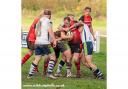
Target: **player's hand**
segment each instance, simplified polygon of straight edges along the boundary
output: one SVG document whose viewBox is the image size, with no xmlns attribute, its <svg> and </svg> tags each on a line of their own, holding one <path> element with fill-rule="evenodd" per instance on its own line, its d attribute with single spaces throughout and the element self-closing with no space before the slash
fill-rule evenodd
<svg viewBox="0 0 128 89">
<path fill-rule="evenodd" d="M 94 36 L 93 35 L 93 40 L 96 41 L 96 37 Z"/>
<path fill-rule="evenodd" d="M 57 43 L 57 42 L 56 38 L 53 42 L 53 47 L 56 47 Z"/>
<path fill-rule="evenodd" d="M 64 31 L 68 31 L 70 28 L 68 26 L 67 28 L 63 28 Z"/>
<path fill-rule="evenodd" d="M 59 25 L 58 30 L 63 30 L 63 28 L 64 27 L 60 26 Z"/>
</svg>

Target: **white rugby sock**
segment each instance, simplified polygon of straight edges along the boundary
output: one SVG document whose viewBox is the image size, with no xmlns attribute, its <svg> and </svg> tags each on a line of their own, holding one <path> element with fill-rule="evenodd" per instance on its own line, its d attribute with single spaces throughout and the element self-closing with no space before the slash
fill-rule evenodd
<svg viewBox="0 0 128 89">
<path fill-rule="evenodd" d="M 48 74 L 51 74 L 53 71 L 53 69 L 55 65 L 55 61 L 54 60 L 50 60 L 48 64 L 48 71 L 47 69 Z"/>
<path fill-rule="evenodd" d="M 35 73 L 34 69 L 38 66 L 37 65 L 33 63 L 32 63 L 30 67 L 29 74 L 31 76 Z"/>
</svg>

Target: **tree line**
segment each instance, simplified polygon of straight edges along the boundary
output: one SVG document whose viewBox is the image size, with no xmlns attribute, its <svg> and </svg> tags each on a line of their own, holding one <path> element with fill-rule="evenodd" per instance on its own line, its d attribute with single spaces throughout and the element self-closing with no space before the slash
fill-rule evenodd
<svg viewBox="0 0 128 89">
<path fill-rule="evenodd" d="M 106 17 L 106 0 L 22 0 L 22 10 L 27 9 L 25 10 L 36 11 L 41 10 L 43 7 L 43 9 L 47 8 L 52 10 L 54 14 L 55 13 L 59 11 L 77 11 L 75 12 L 79 11 L 84 10 L 82 9 L 86 6 L 90 6 L 92 9 L 93 15 L 94 17 L 98 17 L 103 16 L 101 17 Z"/>
</svg>

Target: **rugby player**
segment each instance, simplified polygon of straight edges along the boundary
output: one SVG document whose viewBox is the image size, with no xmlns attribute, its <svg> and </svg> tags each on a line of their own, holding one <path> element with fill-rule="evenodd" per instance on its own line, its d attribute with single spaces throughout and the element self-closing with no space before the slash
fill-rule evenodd
<svg viewBox="0 0 128 89">
<path fill-rule="evenodd" d="M 35 18 L 31 26 L 27 36 L 26 39 L 28 51 L 28 53 L 26 53 L 24 57 L 23 56 L 21 64 L 23 65 L 33 54 L 35 49 L 34 50 L 35 46 L 34 48 L 36 38 L 35 31 L 36 25 L 41 17 L 42 17 L 43 13 L 41 11 L 40 15 Z M 44 65 L 43 74 L 46 75 L 46 71 L 48 66 L 48 59 L 47 58 L 49 57 L 45 56 Z M 37 72 L 38 72 L 38 67 L 35 67 L 34 71 Z"/>
<path fill-rule="evenodd" d="M 69 40 L 73 39 L 72 38 L 72 35 L 67 35 L 69 31 L 70 22 L 69 24 L 70 20 L 70 18 L 69 17 L 65 17 L 64 20 L 64 25 L 58 29 L 60 29 L 60 30 L 56 32 L 55 33 L 56 39 L 60 39 L 59 40 L 57 44 L 57 46 L 60 50 L 62 54 L 62 58 L 60 62 L 59 63 L 58 67 L 57 72 L 55 75 L 55 76 L 59 76 L 57 77 L 62 76 L 61 74 L 61 70 L 65 63 L 66 61 L 66 66 L 67 72 L 66 73 L 66 77 L 71 77 L 72 76 L 71 71 L 71 58 L 72 54 L 71 56 L 71 50 L 69 44 Z"/>
<path fill-rule="evenodd" d="M 80 78 L 79 77 L 81 76 L 80 71 L 80 54 L 82 49 L 80 47 L 81 42 L 82 44 L 80 33 L 78 29 L 80 27 L 78 26 L 72 28 L 72 26 L 76 23 L 78 22 L 76 20 L 75 22 L 74 15 L 72 14 L 68 14 L 68 16 L 70 19 L 70 29 L 73 35 L 73 37 L 71 41 L 69 43 L 71 48 L 72 54 L 72 59 L 74 62 L 77 70 L 76 77 Z"/>
<path fill-rule="evenodd" d="M 56 57 L 53 49 L 50 42 L 51 42 L 49 38 L 51 37 L 51 39 L 53 43 L 54 46 L 56 46 L 56 41 L 52 28 L 52 24 L 50 20 L 51 18 L 51 11 L 47 9 L 45 9 L 43 13 L 43 15 L 38 22 L 36 26 L 36 32 L 35 30 L 36 35 L 35 46 L 35 59 L 32 63 L 30 67 L 29 73 L 27 77 L 30 78 L 33 76 L 35 72 L 34 73 L 34 68 L 37 67 L 38 64 L 42 56 L 43 55 L 47 55 L 49 59 L 48 67 L 47 72 L 47 77 L 54 79 L 55 79 L 57 78 L 53 76 L 53 70 L 55 65 Z"/>
<path fill-rule="evenodd" d="M 84 64 L 91 70 L 92 70 L 93 73 L 95 77 L 100 78 L 98 79 L 103 79 L 103 74 L 102 73 L 92 61 L 93 47 L 93 40 L 95 40 L 95 38 L 92 27 L 92 22 L 91 24 L 92 19 L 90 15 L 91 11 L 91 8 L 89 7 L 85 7 L 84 12 L 84 16 L 81 16 L 80 21 L 80 23 L 83 23 L 83 26 L 79 28 L 80 33 L 81 31 L 81 35 L 84 51 L 84 53 L 82 57 L 83 64 Z"/>
<path fill-rule="evenodd" d="M 24 57 L 22 59 L 22 65 L 33 55 L 34 49 L 35 37 L 36 39 L 35 33 L 35 29 L 36 25 L 39 20 L 39 17 L 35 18 L 31 26 L 26 39 L 27 43 L 28 50 L 28 54 L 27 52 Z"/>
<path fill-rule="evenodd" d="M 83 14 L 80 18 L 79 20 L 86 24 L 89 28 L 90 31 L 92 35 L 94 40 L 96 40 L 96 38 L 95 38 L 93 29 L 92 24 L 92 18 L 90 14 L 91 14 L 91 8 L 89 7 L 85 7 L 83 13 Z"/>
<path fill-rule="evenodd" d="M 80 47 L 81 40 L 80 33 L 78 29 L 78 27 L 74 27 L 76 28 L 73 27 L 72 29 L 69 30 L 71 31 L 73 36 L 71 40 L 70 42 L 69 40 L 69 45 L 71 49 L 72 55 L 72 59 L 74 62 L 77 70 L 76 77 L 80 77 L 81 73 L 80 75 L 80 62 L 79 58 L 81 50 Z M 64 58 L 65 60 L 64 56 L 62 59 L 64 60 L 61 60 L 58 67 L 56 76 L 63 76 L 61 74 L 61 70 L 65 63 L 65 62 Z M 75 21 L 74 19 L 74 15 L 70 14 L 68 14 L 68 17 L 70 18 L 67 18 L 71 20 L 67 20 L 68 22 L 66 23 L 70 23 L 70 27 L 68 29 L 78 21 Z M 65 30 L 68 30 L 64 28 L 62 28 Z"/>
<path fill-rule="evenodd" d="M 42 15 L 42 13 L 40 13 L 40 15 L 35 18 L 31 26 L 30 25 L 30 29 L 26 38 L 27 46 L 28 50 L 28 54 L 27 52 L 23 58 L 22 59 L 22 63 L 21 61 L 22 66 L 33 54 L 34 52 L 35 38 L 36 40 L 35 29 L 36 25 L 41 17 Z M 38 67 L 35 67 L 34 71 L 37 72 L 38 72 Z"/>
</svg>

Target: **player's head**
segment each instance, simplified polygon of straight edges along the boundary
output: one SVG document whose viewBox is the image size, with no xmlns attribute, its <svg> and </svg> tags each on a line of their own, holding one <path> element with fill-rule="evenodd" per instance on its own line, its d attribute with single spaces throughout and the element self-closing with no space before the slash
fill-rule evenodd
<svg viewBox="0 0 128 89">
<path fill-rule="evenodd" d="M 56 38 L 61 37 L 61 32 L 60 31 L 56 31 L 55 33 L 54 31 L 54 34 Z"/>
<path fill-rule="evenodd" d="M 50 19 L 51 19 L 51 11 L 49 9 L 45 9 L 43 13 L 44 15 L 45 16 Z"/>
<path fill-rule="evenodd" d="M 91 11 L 91 8 L 89 7 L 85 7 L 84 10 L 84 15 L 90 15 Z"/>
<path fill-rule="evenodd" d="M 71 21 L 74 21 L 74 15 L 72 14 L 68 14 L 67 17 L 69 17 Z"/>
<path fill-rule="evenodd" d="M 68 26 L 69 24 L 70 26 L 70 18 L 69 17 L 65 17 L 64 20 L 64 25 Z"/>
</svg>

